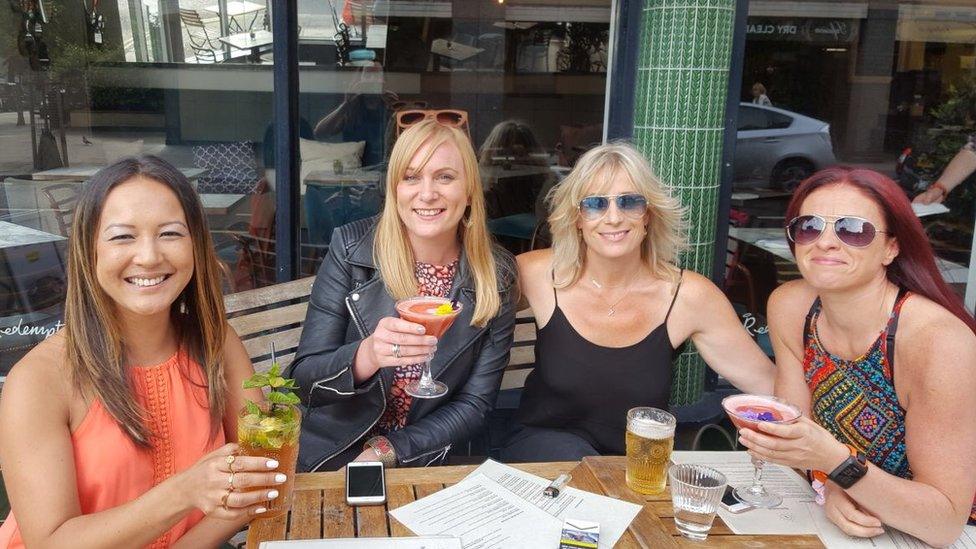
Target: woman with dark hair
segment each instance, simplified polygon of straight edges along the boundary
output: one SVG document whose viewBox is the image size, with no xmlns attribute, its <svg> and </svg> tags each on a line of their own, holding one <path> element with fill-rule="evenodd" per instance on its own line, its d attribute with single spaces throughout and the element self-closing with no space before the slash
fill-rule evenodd
<svg viewBox="0 0 976 549">
<path fill-rule="evenodd" d="M 9 373 L 0 402 L 0 460 L 13 511 L 0 528 L 0 547 L 213 547 L 229 537 L 277 496 L 276 490 L 239 491 L 284 483 L 284 475 L 268 472 L 278 464 L 264 459 L 236 455 L 237 414 L 245 398 L 262 401 L 260 390 L 242 390 L 242 384 L 253 372 L 246 350 L 225 319 L 218 266 L 201 204 L 191 184 L 179 171 L 156 157 L 123 159 L 97 173 L 85 188 L 77 204 L 69 246 L 65 328 L 30 351 Z"/>
<path fill-rule="evenodd" d="M 742 428 L 739 439 L 754 453 L 770 461 L 811 471 L 827 516 L 849 535 L 868 537 L 882 533 L 882 525 L 892 526 L 936 546 L 954 543 L 965 523 L 976 520 L 976 461 L 976 323 L 940 277 L 929 242 L 903 191 L 892 180 L 872 170 L 837 167 L 816 173 L 799 187 L 787 210 L 787 233 L 803 279 L 782 285 L 769 299 L 768 316 L 777 365 L 776 394 L 801 408 L 805 416 L 793 425 L 759 424 L 759 432 Z"/>
</svg>

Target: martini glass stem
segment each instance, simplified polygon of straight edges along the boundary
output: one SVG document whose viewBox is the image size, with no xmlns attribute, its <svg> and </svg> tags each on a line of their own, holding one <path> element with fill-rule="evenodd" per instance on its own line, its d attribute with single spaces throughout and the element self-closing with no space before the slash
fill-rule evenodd
<svg viewBox="0 0 976 549">
<path fill-rule="evenodd" d="M 436 344 L 427 356 L 423 364 L 422 373 L 419 383 L 420 387 L 424 389 L 430 389 L 435 387 L 431 372 L 431 362 L 436 351 Z"/>
<path fill-rule="evenodd" d="M 762 483 L 762 476 L 765 464 L 764 460 L 753 456 L 751 460 L 754 467 L 754 473 L 752 485 L 748 488 L 749 492 L 756 494 L 762 494 L 766 492 Z"/>
</svg>

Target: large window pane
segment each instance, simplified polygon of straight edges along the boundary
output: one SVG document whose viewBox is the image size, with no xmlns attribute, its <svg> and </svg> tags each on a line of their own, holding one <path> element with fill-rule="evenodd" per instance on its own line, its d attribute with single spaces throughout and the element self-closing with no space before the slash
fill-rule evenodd
<svg viewBox="0 0 976 549">
<path fill-rule="evenodd" d="M 381 207 L 386 163 L 395 133 L 394 113 L 406 109 L 457 109 L 467 112 L 471 137 L 480 158 L 491 230 L 501 242 L 514 251 L 529 249 L 537 232 L 541 193 L 564 175 L 582 152 L 602 140 L 609 28 L 610 1 L 569 1 L 514 4 L 482 1 L 428 2 L 348 0 L 307 0 L 299 2 L 302 130 L 301 171 L 304 252 L 307 265 L 314 270 L 335 226 L 377 213 Z"/>
<path fill-rule="evenodd" d="M 910 198 L 934 181 L 976 128 L 976 6 L 964 1 L 910 1 L 882 4 L 862 2 L 805 1 L 788 2 L 752 1 L 749 13 L 735 167 L 732 230 L 728 253 L 727 290 L 742 312 L 762 316 L 769 293 L 780 282 L 799 276 L 782 234 L 783 212 L 795 186 L 814 171 L 833 164 L 863 166 L 883 172 L 899 182 Z M 976 204 L 976 176 L 971 175 L 945 201 L 950 211 L 921 218 L 939 259 L 943 276 L 961 296 L 966 292 L 969 278 Z M 976 288 L 969 288 L 971 298 L 976 298 Z"/>
<path fill-rule="evenodd" d="M 0 73 L 0 376 L 38 341 L 49 335 L 62 317 L 65 283 L 66 242 L 77 194 L 94 171 L 124 156 L 152 153 L 172 162 L 193 180 L 203 201 L 224 272 L 225 292 L 267 284 L 274 261 L 273 192 L 265 177 L 273 134 L 271 45 L 266 2 L 213 0 L 117 0 L 97 2 L 97 12 L 83 13 L 81 1 L 44 1 L 44 13 L 0 9 L 0 63 L 6 70 Z M 14 8 L 35 2 L 14 2 Z"/>
</svg>

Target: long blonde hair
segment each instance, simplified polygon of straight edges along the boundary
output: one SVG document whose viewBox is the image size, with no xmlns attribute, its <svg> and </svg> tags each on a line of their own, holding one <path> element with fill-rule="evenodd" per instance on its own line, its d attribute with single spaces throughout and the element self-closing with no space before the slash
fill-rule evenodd
<svg viewBox="0 0 976 549">
<path fill-rule="evenodd" d="M 586 196 L 600 192 L 620 173 L 625 174 L 640 194 L 646 198 L 648 218 L 647 232 L 641 246 L 641 258 L 655 278 L 676 281 L 678 271 L 674 264 L 678 254 L 686 245 L 687 224 L 684 218 L 684 209 L 676 198 L 669 195 L 661 181 L 655 176 L 646 160 L 632 145 L 621 141 L 595 147 L 581 156 L 572 172 L 558 185 L 551 190 L 547 199 L 552 210 L 548 219 L 552 235 L 553 263 L 556 288 L 564 288 L 572 285 L 579 279 L 584 269 L 586 257 L 585 243 L 577 227 L 580 201 Z"/>
<path fill-rule="evenodd" d="M 124 432 L 140 447 L 151 447 L 151 436 L 144 411 L 136 401 L 134 387 L 124 360 L 124 342 L 113 300 L 103 289 L 96 279 L 96 236 L 103 207 L 110 192 L 119 185 L 140 175 L 166 185 L 177 197 L 184 211 L 193 249 L 194 269 L 192 277 L 178 300 L 171 306 L 170 317 L 179 338 L 180 347 L 199 363 L 206 383 L 209 402 L 211 437 L 215 437 L 221 427 L 226 403 L 223 350 L 227 327 L 221 291 L 220 272 L 201 203 L 190 183 L 180 172 L 161 159 L 151 156 L 123 159 L 97 172 L 86 186 L 77 204 L 69 246 L 65 314 L 66 356 L 73 380 L 84 395 L 98 399 Z"/>
<path fill-rule="evenodd" d="M 459 223 L 458 236 L 473 279 L 476 293 L 476 302 L 471 325 L 484 327 L 498 312 L 501 305 L 492 242 L 487 229 L 483 193 L 477 159 L 469 139 L 461 130 L 441 124 L 434 120 L 426 120 L 408 128 L 398 138 L 391 152 L 386 181 L 386 198 L 374 238 L 374 259 L 389 294 L 397 300 L 416 295 L 418 282 L 415 275 L 415 257 L 404 225 L 397 210 L 397 187 L 403 179 L 413 157 L 426 144 L 430 144 L 425 158 L 421 159 L 421 166 L 425 165 L 438 147 L 445 143 L 453 144 L 460 153 L 466 178 L 465 185 L 469 202 L 468 215 Z"/>
</svg>

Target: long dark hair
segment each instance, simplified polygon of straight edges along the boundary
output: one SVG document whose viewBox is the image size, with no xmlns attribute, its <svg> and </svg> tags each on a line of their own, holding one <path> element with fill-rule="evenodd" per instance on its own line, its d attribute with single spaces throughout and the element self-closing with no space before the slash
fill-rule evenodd
<svg viewBox="0 0 976 549">
<path fill-rule="evenodd" d="M 896 285 L 927 298 L 943 307 L 961 320 L 976 334 L 976 320 L 966 310 L 960 298 L 946 285 L 937 266 L 931 245 L 907 197 L 898 185 L 889 178 L 873 170 L 841 166 L 821 170 L 802 182 L 794 194 L 787 209 L 785 219 L 789 221 L 797 216 L 803 203 L 810 194 L 819 189 L 831 185 L 848 185 L 857 189 L 874 202 L 883 212 L 887 229 L 898 242 L 899 253 L 886 270 L 887 279 Z M 790 249 L 795 253 L 795 244 L 789 240 Z"/>
<path fill-rule="evenodd" d="M 131 379 L 123 361 L 125 345 L 111 298 L 105 293 L 96 278 L 96 234 L 101 214 L 108 195 L 117 186 L 137 176 L 146 177 L 167 186 L 177 197 L 183 210 L 192 242 L 194 265 L 193 275 L 181 295 L 171 307 L 170 317 L 178 336 L 181 348 L 199 363 L 207 385 L 212 436 L 216 435 L 222 423 L 226 399 L 222 348 L 227 329 L 221 290 L 220 271 L 200 200 L 190 183 L 181 172 L 163 160 L 153 156 L 122 159 L 96 173 L 84 188 L 78 202 L 70 239 L 67 270 L 68 280 L 65 313 L 66 354 L 73 380 L 83 393 L 98 399 L 127 435 L 140 447 L 151 446 L 149 427 L 145 424 L 144 412 L 136 401 Z"/>
</svg>

